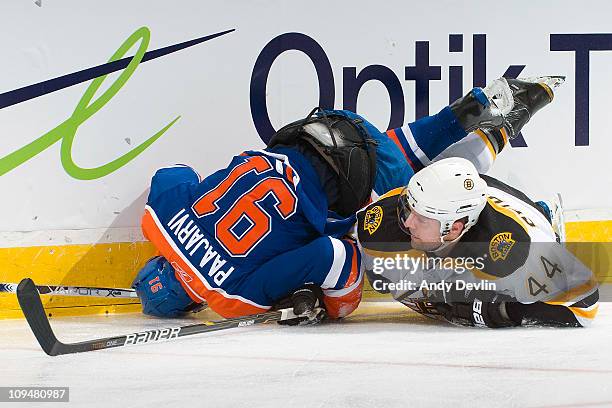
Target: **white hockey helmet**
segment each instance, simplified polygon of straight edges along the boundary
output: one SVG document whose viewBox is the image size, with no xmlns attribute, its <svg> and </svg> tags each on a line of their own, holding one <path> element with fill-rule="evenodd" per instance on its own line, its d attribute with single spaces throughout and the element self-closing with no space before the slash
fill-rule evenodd
<svg viewBox="0 0 612 408">
<path fill-rule="evenodd" d="M 464 232 L 477 222 L 479 215 L 486 205 L 487 197 L 487 184 L 479 175 L 474 165 L 466 159 L 454 157 L 445 159 L 432 163 L 415 174 L 401 193 L 398 205 L 398 215 L 400 224 L 402 228 L 411 211 L 415 211 L 420 215 L 440 221 L 440 235 L 443 236 L 449 233 L 454 222 L 467 217 Z"/>
</svg>

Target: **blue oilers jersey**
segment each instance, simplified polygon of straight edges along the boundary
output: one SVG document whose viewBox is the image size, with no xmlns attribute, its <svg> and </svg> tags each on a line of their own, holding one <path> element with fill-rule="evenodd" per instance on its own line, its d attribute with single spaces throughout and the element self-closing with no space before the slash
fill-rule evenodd
<svg viewBox="0 0 612 408">
<path fill-rule="evenodd" d="M 331 292 L 362 282 L 359 272 L 360 258 L 355 244 L 340 238 L 353 226 L 354 218 L 342 220 L 328 220 L 327 200 L 313 169 L 303 156 L 291 149 L 276 149 L 275 152 L 261 151 L 249 151 L 233 158 L 229 166 L 201 180 L 192 168 L 182 166 L 160 169 L 153 178 L 143 223 L 143 231 L 175 268 L 177 278 L 194 301 L 206 301 L 217 312 L 225 316 L 250 314 L 269 309 L 273 302 L 308 283 L 314 283 Z"/>
</svg>

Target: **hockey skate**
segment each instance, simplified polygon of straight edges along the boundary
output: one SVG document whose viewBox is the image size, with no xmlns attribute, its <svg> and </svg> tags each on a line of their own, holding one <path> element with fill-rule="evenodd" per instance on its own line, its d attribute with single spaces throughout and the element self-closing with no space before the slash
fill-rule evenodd
<svg viewBox="0 0 612 408">
<path fill-rule="evenodd" d="M 468 133 L 478 129 L 499 129 L 504 125 L 505 115 L 509 113 L 513 105 L 513 99 L 512 92 L 505 79 L 499 79 L 494 81 L 485 88 L 474 88 L 463 97 L 458 99 L 451 104 L 449 106 L 462 128 Z"/>
<path fill-rule="evenodd" d="M 504 117 L 503 130 L 509 139 L 515 138 L 520 132 L 522 128 L 531 118 L 534 114 L 553 100 L 554 96 L 554 90 L 565 82 L 565 76 L 543 76 L 538 77 L 511 79 L 501 78 L 495 81 L 483 90 L 487 97 L 495 107 Z M 510 91 L 511 98 L 508 97 Z"/>
<path fill-rule="evenodd" d="M 546 213 L 557 239 L 557 242 L 562 243 L 566 243 L 565 221 L 564 217 L 563 204 L 561 194 L 559 192 L 549 200 L 544 200 L 536 202 Z"/>
</svg>

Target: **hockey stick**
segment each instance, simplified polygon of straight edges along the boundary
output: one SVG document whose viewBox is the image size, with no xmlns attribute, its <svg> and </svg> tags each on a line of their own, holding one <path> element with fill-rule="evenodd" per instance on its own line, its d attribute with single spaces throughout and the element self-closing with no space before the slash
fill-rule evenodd
<svg viewBox="0 0 612 408">
<path fill-rule="evenodd" d="M 35 287 L 41 295 L 52 295 L 75 296 L 100 297 L 121 298 L 138 298 L 135 289 L 115 288 L 105 288 L 91 287 L 69 286 L 39 285 Z M 0 292 L 12 293 L 16 293 L 18 285 L 13 283 L 0 283 Z"/>
<path fill-rule="evenodd" d="M 19 283 L 17 290 L 17 297 L 22 310 L 31 329 L 42 348 L 48 355 L 53 356 L 90 351 L 170 340 L 185 336 L 268 322 L 290 319 L 295 317 L 291 308 L 238 318 L 181 326 L 143 331 L 120 336 L 96 339 L 75 343 L 63 343 L 58 340 L 53 332 L 45 312 L 36 286 L 31 279 L 27 278 Z"/>
</svg>

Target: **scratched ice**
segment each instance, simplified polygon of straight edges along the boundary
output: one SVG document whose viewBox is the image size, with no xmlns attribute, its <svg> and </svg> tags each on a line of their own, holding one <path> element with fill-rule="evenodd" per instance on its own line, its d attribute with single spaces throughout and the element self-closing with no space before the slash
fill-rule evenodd
<svg viewBox="0 0 612 408">
<path fill-rule="evenodd" d="M 4 386 L 70 386 L 70 406 L 116 407 L 197 406 L 276 407 L 537 407 L 612 406 L 612 305 L 603 303 L 593 328 L 587 329 L 521 328 L 495 331 L 452 327 L 425 319 L 398 305 L 371 303 L 360 308 L 359 312 L 342 323 L 308 327 L 283 327 L 272 323 L 193 336 L 168 342 L 48 358 L 42 351 L 23 320 L 0 321 L 0 384 Z M 166 320 L 157 320 L 135 314 L 101 317 L 58 318 L 51 321 L 59 339 L 69 342 L 173 325 Z M 200 312 L 199 319 L 208 317 Z"/>
</svg>

